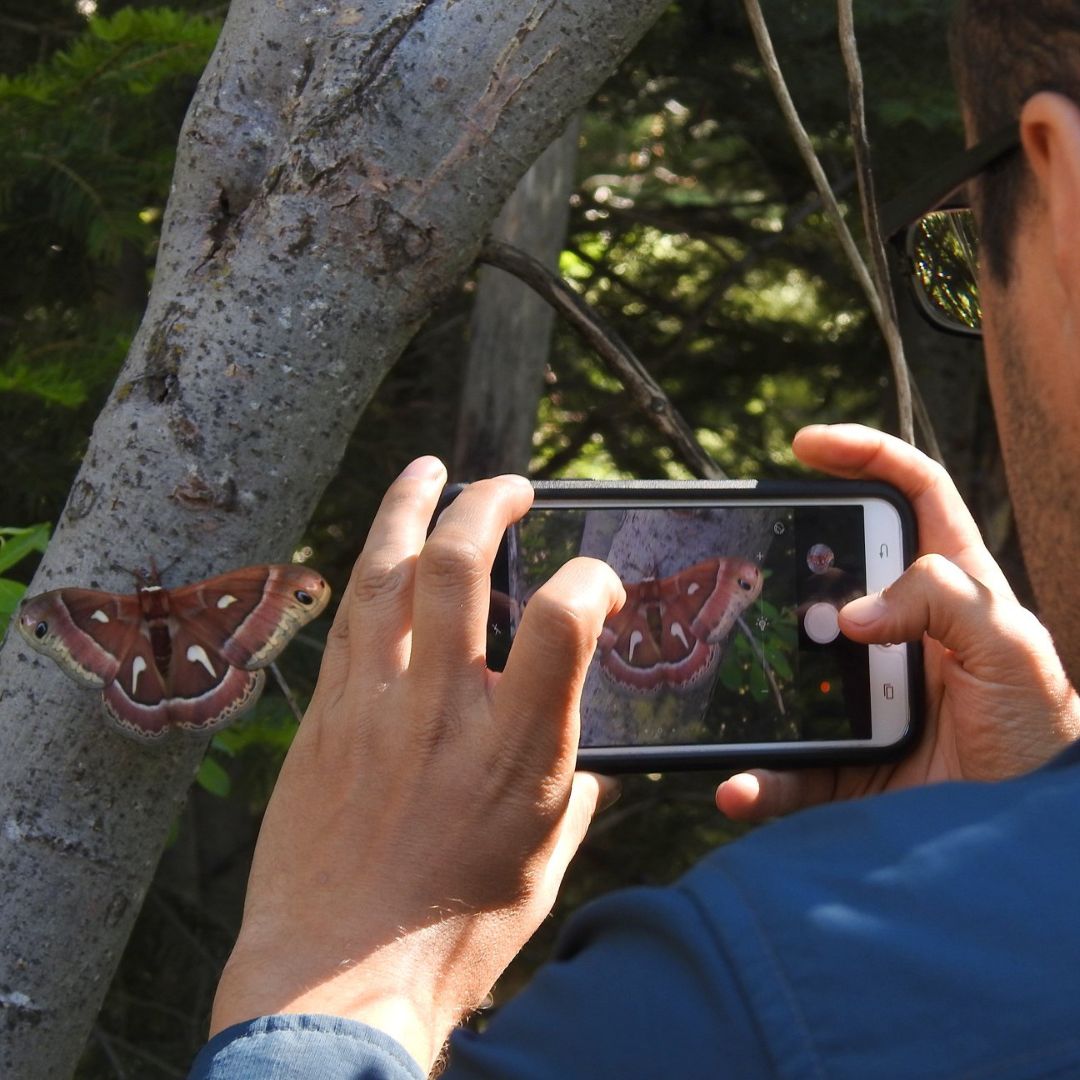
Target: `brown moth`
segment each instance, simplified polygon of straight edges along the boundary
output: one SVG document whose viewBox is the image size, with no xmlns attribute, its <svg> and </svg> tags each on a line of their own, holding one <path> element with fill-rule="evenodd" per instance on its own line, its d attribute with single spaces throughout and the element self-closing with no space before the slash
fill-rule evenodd
<svg viewBox="0 0 1080 1080">
<path fill-rule="evenodd" d="M 101 689 L 105 714 L 123 733 L 142 740 L 157 740 L 173 728 L 201 735 L 223 726 L 256 703 L 265 681 L 263 669 L 277 657 L 298 630 L 325 610 L 331 589 L 318 573 L 296 564 L 251 566 L 171 590 L 162 587 L 156 571 L 147 574 L 134 595 L 74 588 L 50 591 L 23 602 L 15 624 L 29 645 L 55 660 L 63 671 L 81 685 Z"/>
<path fill-rule="evenodd" d="M 740 558 L 713 558 L 686 568 L 673 575 L 624 584 L 626 600 L 621 610 L 606 621 L 598 643 L 601 669 L 613 682 L 639 693 L 653 693 L 665 688 L 677 691 L 684 690 L 711 672 L 722 650 L 722 644 L 731 631 L 738 616 L 760 595 L 763 581 L 760 568 L 754 563 Z"/>
</svg>

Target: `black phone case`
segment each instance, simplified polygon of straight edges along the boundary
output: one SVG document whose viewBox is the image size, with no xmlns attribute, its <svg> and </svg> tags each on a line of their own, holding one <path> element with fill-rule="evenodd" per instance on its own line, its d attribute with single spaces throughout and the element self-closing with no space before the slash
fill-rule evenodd
<svg viewBox="0 0 1080 1080">
<path fill-rule="evenodd" d="M 788 768 L 886 762 L 900 758 L 912 748 L 922 734 L 924 710 L 922 651 L 920 643 L 907 643 L 909 725 L 904 737 L 889 746 L 837 748 L 819 747 L 812 742 L 779 744 L 775 747 L 746 749 L 737 744 L 703 744 L 656 747 L 582 747 L 577 758 L 579 767 L 602 773 L 645 772 L 698 769 L 737 770 L 753 766 Z M 627 501 L 662 504 L 673 496 L 710 502 L 723 501 L 723 497 L 780 504 L 794 499 L 880 498 L 898 510 L 904 547 L 903 566 L 908 567 L 918 549 L 916 518 L 908 501 L 896 488 L 880 482 L 821 479 L 791 480 L 702 480 L 680 481 L 654 480 L 609 481 L 577 480 L 533 481 L 537 502 L 573 499 L 587 501 L 597 506 L 622 504 Z M 448 486 L 439 508 L 449 503 L 466 485 Z"/>
</svg>

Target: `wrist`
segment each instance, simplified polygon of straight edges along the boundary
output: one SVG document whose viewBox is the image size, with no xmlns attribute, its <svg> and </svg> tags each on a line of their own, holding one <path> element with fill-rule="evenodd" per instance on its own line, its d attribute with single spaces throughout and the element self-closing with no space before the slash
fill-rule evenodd
<svg viewBox="0 0 1080 1080">
<path fill-rule="evenodd" d="M 449 1035 L 467 1009 L 466 1005 L 440 1004 L 423 986 L 423 980 L 408 977 L 412 965 L 383 963 L 378 955 L 355 962 L 347 960 L 318 964 L 293 965 L 287 956 L 247 948 L 238 943 L 224 970 L 215 997 L 210 1028 L 210 1036 L 234 1024 L 271 1014 L 324 1014 L 358 1021 L 380 1030 L 397 1041 L 427 1073 L 433 1067 Z"/>
</svg>

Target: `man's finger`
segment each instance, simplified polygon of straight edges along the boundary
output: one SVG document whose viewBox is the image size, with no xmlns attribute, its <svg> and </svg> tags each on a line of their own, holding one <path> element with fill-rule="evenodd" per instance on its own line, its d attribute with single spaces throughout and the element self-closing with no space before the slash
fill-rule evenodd
<svg viewBox="0 0 1080 1080">
<path fill-rule="evenodd" d="M 553 899 L 569 865 L 585 837 L 593 818 L 616 801 L 621 789 L 618 779 L 581 771 L 574 774 L 567 808 L 557 838 L 555 848 L 545 868 L 545 890 Z"/>
<path fill-rule="evenodd" d="M 733 776 L 718 786 L 715 797 L 717 808 L 729 818 L 737 821 L 758 823 L 773 817 L 784 816 L 801 809 L 831 801 L 835 797 L 836 773 L 833 769 L 815 768 L 795 771 L 778 771 L 763 769 L 753 769 Z"/>
<path fill-rule="evenodd" d="M 612 569 L 598 560 L 579 557 L 568 562 L 530 598 L 505 668 L 493 694 L 497 713 L 505 718 L 508 739 L 516 734 L 519 741 L 528 743 L 540 762 L 556 760 L 558 756 L 576 755 L 579 704 L 582 686 L 605 620 L 626 599 L 622 584 Z"/>
<path fill-rule="evenodd" d="M 370 528 L 362 552 L 357 559 L 328 640 L 320 682 L 338 683 L 349 668 L 356 667 L 375 682 L 387 681 L 404 669 L 408 659 L 415 560 L 424 544 L 427 529 L 447 476 L 443 464 L 435 457 L 421 457 L 407 466 L 386 492 Z"/>
<path fill-rule="evenodd" d="M 920 554 L 935 553 L 944 555 L 994 590 L 1010 597 L 1013 593 L 996 562 L 986 549 L 979 530 L 946 470 L 915 448 L 892 436 L 859 424 L 811 425 L 798 432 L 793 441 L 793 448 L 803 464 L 842 477 L 883 481 L 897 487 L 912 503 L 919 524 Z"/>
<path fill-rule="evenodd" d="M 503 476 L 470 484 L 442 513 L 418 557 L 412 608 L 413 628 L 412 651 L 423 663 L 415 672 L 417 679 L 442 685 L 449 672 L 461 674 L 472 668 L 480 675 L 486 671 L 487 618 L 491 595 L 491 569 L 505 530 L 525 513 L 533 499 L 532 486 L 520 476 Z"/>
<path fill-rule="evenodd" d="M 839 610 L 840 631 L 855 641 L 880 644 L 920 640 L 924 633 L 955 653 L 960 666 L 970 675 L 989 685 L 1027 687 L 1044 680 L 1043 658 L 1054 655 L 1048 632 L 1032 613 L 990 589 L 940 554 L 921 557 L 894 583 L 880 593 L 858 598 Z"/>
</svg>

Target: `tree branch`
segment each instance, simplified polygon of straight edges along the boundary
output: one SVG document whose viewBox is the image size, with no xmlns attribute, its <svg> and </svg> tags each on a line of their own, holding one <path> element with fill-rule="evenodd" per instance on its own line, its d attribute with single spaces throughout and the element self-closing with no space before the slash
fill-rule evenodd
<svg viewBox="0 0 1080 1080">
<path fill-rule="evenodd" d="M 530 256 L 503 242 L 489 241 L 479 252 L 478 261 L 492 265 L 512 274 L 530 286 L 570 323 L 616 375 L 655 428 L 671 442 L 686 464 L 699 476 L 711 479 L 724 479 L 725 474 L 697 440 L 692 430 L 660 385 L 656 382 L 629 348 L 562 279 Z"/>
<path fill-rule="evenodd" d="M 770 83 L 800 154 L 810 173 L 856 278 L 884 337 L 889 351 L 897 393 L 900 431 L 903 438 L 914 444 L 910 371 L 903 355 L 891 292 L 887 287 L 888 276 L 883 267 L 876 266 L 873 276 L 847 225 L 786 85 L 758 0 L 744 0 L 744 6 Z M 848 77 L 860 194 L 865 209 L 867 199 L 872 199 L 873 188 L 868 173 L 868 147 L 866 143 L 861 74 L 850 26 L 850 2 L 839 0 L 842 10 L 847 3 L 848 31 L 844 30 L 845 16 L 841 10 L 841 41 Z M 873 210 L 873 223 L 867 218 L 867 234 L 880 240 L 880 229 L 876 227 L 876 206 Z M 936 440 L 930 430 L 927 443 L 940 461 Z"/>
</svg>

